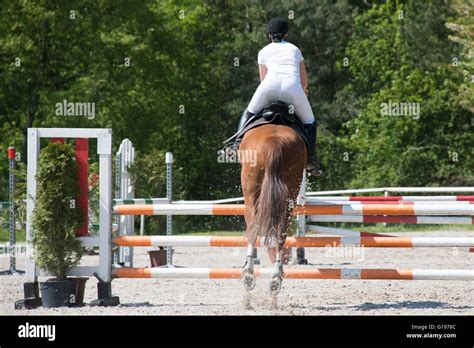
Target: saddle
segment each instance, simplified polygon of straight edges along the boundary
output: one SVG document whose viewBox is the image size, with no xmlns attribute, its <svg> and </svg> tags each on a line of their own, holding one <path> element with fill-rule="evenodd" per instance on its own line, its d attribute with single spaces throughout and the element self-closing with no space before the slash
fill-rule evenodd
<svg viewBox="0 0 474 348">
<path fill-rule="evenodd" d="M 249 118 L 242 129 L 236 133 L 231 137 L 224 141 L 224 144 L 229 144 L 234 140 L 236 141 L 243 138 L 246 132 L 257 127 L 268 124 L 284 125 L 292 129 L 304 140 L 308 150 L 310 146 L 309 144 L 304 126 L 295 113 L 289 110 L 289 105 L 281 101 L 276 101 L 265 106 L 262 111 Z"/>
</svg>

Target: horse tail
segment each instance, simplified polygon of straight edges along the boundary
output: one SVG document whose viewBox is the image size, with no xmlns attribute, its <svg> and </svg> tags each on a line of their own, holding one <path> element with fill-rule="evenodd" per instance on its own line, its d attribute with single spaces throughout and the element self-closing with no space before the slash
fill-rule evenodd
<svg viewBox="0 0 474 348">
<path fill-rule="evenodd" d="M 271 137 L 266 139 L 263 148 L 265 156 L 264 176 L 258 197 L 254 202 L 254 216 L 247 236 L 250 242 L 254 243 L 258 237 L 265 237 L 265 245 L 280 243 L 282 234 L 284 233 L 289 215 L 288 208 L 288 197 L 289 195 L 287 186 L 283 180 L 283 166 L 284 158 L 283 151 L 286 145 L 286 140 L 281 137 Z"/>
</svg>

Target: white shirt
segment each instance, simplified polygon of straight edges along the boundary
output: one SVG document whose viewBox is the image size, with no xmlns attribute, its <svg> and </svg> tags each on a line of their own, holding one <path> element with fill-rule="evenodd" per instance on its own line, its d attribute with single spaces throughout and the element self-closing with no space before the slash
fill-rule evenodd
<svg viewBox="0 0 474 348">
<path fill-rule="evenodd" d="M 280 73 L 287 74 L 300 78 L 300 68 L 299 63 L 304 59 L 298 47 L 286 41 L 281 42 L 273 42 L 262 48 L 258 54 L 258 63 L 266 66 L 270 75 L 276 75 Z"/>
</svg>

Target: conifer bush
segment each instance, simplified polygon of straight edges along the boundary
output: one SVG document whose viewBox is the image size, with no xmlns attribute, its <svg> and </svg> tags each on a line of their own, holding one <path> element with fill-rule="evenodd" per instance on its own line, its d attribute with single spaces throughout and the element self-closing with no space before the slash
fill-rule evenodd
<svg viewBox="0 0 474 348">
<path fill-rule="evenodd" d="M 40 153 L 36 178 L 37 186 L 35 209 L 33 213 L 33 227 L 34 231 L 33 244 L 35 251 L 35 262 L 41 268 L 46 270 L 58 279 L 65 279 L 68 271 L 79 263 L 83 253 L 83 248 L 79 241 L 75 239 L 75 232 L 83 222 L 83 214 L 77 203 L 76 199 L 80 190 L 77 179 L 78 173 L 78 166 L 75 159 L 75 153 L 73 148 L 70 144 L 52 143 L 42 149 Z"/>
</svg>

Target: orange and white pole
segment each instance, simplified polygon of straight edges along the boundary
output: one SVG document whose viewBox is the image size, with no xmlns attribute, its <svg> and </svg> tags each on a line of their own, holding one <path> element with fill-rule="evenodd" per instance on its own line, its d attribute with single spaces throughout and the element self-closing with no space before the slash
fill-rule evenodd
<svg viewBox="0 0 474 348">
<path fill-rule="evenodd" d="M 443 205 L 416 203 L 412 204 L 371 204 L 351 203 L 349 204 L 323 205 L 310 205 L 298 206 L 293 209 L 293 214 L 316 215 L 353 215 L 357 216 L 376 215 L 403 216 L 434 215 L 441 215 L 474 216 L 474 205 L 468 204 L 447 204 Z M 115 205 L 114 212 L 118 214 L 129 215 L 225 215 L 229 216 L 236 215 L 244 215 L 245 211 L 245 205 L 241 204 L 136 204 L 132 205 Z"/>
<path fill-rule="evenodd" d="M 297 208 L 301 214 L 312 215 L 391 215 L 406 216 L 429 215 L 474 215 L 474 205 L 468 204 L 434 204 L 420 203 L 416 202 L 411 204 L 374 204 L 352 203 L 347 204 L 325 205 L 307 205 Z"/>
<path fill-rule="evenodd" d="M 354 237 L 287 237 L 285 244 L 286 247 L 306 247 L 353 246 L 391 248 L 432 247 L 474 247 L 474 238 L 462 237 Z M 248 243 L 246 237 L 208 236 L 118 236 L 111 241 L 118 246 L 196 246 L 219 247 L 247 247 Z M 261 247 L 265 245 L 265 239 L 257 239 L 256 245 Z"/>
<path fill-rule="evenodd" d="M 245 204 L 207 204 L 145 204 L 123 205 L 116 205 L 114 208 L 114 212 L 118 214 L 131 215 L 226 215 L 230 216 L 235 215 L 244 215 L 245 209 Z"/>
<path fill-rule="evenodd" d="M 315 203 L 331 201 L 350 202 L 363 202 L 365 203 L 374 201 L 379 202 L 415 202 L 424 201 L 422 202 L 438 201 L 436 202 L 442 201 L 446 203 L 453 202 L 470 202 L 474 203 L 474 196 L 454 195 L 456 196 L 316 196 L 306 197 L 306 203 Z"/>
<path fill-rule="evenodd" d="M 474 224 L 474 217 L 470 216 L 409 216 L 405 215 L 400 216 L 366 215 L 309 215 L 309 221 L 314 222 L 339 222 L 362 223 L 393 223 L 398 224 L 402 223 L 409 224 L 456 224 L 469 225 Z"/>
<path fill-rule="evenodd" d="M 342 280 L 346 279 L 379 280 L 474 280 L 474 270 L 453 270 L 435 269 L 431 270 L 423 269 L 414 269 L 410 270 L 402 269 L 331 269 L 309 268 L 287 268 L 284 272 L 284 278 L 289 279 L 337 279 Z M 199 279 L 237 279 L 241 277 L 243 271 L 239 268 L 225 268 L 221 269 L 217 268 L 116 268 L 112 269 L 112 276 L 119 278 L 163 278 L 174 279 L 178 278 Z M 256 268 L 254 274 L 258 277 L 271 277 L 274 272 L 274 268 Z"/>
</svg>

